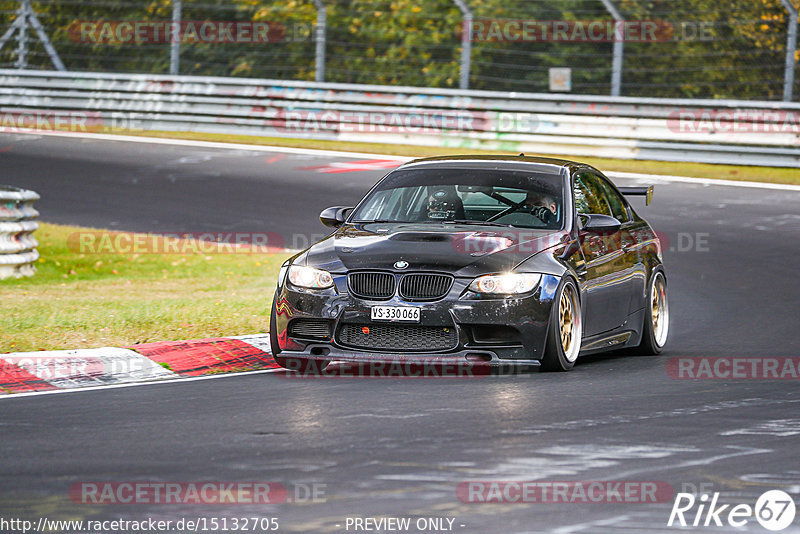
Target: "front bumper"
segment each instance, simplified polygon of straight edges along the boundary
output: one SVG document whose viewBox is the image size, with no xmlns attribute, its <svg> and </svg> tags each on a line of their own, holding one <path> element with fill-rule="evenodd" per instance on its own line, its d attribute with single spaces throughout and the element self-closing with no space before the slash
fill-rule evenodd
<svg viewBox="0 0 800 534">
<path fill-rule="evenodd" d="M 545 275 L 533 293 L 519 297 L 507 298 L 488 298 L 472 294 L 466 289 L 472 279 L 456 279 L 448 295 L 434 302 L 408 302 L 397 296 L 385 301 L 369 301 L 352 296 L 347 291 L 346 276 L 334 276 L 335 287 L 327 290 L 305 290 L 284 285 L 278 288 L 273 305 L 275 309 L 274 333 L 282 357 L 355 362 L 393 361 L 398 362 L 437 362 L 446 363 L 481 362 L 494 366 L 538 366 L 544 350 L 546 334 L 554 295 L 559 282 L 558 277 Z M 411 347 L 401 342 L 390 349 L 346 346 L 338 336 L 345 325 L 368 325 L 388 324 L 370 320 L 370 309 L 374 305 L 389 306 L 412 306 L 421 308 L 419 326 L 428 327 L 454 328 L 456 332 L 454 346 L 432 350 L 421 347 Z M 299 319 L 315 319 L 329 321 L 331 335 L 325 339 L 290 334 L 289 323 Z"/>
</svg>

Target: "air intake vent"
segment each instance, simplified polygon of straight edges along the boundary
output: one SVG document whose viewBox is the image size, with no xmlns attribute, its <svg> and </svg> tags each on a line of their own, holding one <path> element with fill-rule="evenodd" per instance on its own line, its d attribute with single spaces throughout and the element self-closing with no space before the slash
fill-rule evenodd
<svg viewBox="0 0 800 534">
<path fill-rule="evenodd" d="M 448 275 L 438 274 L 422 274 L 413 273 L 405 275 L 401 280 L 400 285 L 400 295 L 407 300 L 436 300 L 442 298 L 448 293 L 453 281 L 453 277 Z"/>
<path fill-rule="evenodd" d="M 374 272 L 356 272 L 348 274 L 348 287 L 350 292 L 354 295 L 361 298 L 375 300 L 387 300 L 393 296 L 395 292 L 395 279 L 394 275 L 390 273 Z"/>
<path fill-rule="evenodd" d="M 338 342 L 343 345 L 357 348 L 375 350 L 414 351 L 440 351 L 454 348 L 458 342 L 458 336 L 455 327 L 443 327 L 391 324 L 345 324 L 339 329 Z"/>
<path fill-rule="evenodd" d="M 327 320 L 313 319 L 294 319 L 289 325 L 289 337 L 312 339 L 330 340 L 331 335 L 331 321 Z"/>
</svg>

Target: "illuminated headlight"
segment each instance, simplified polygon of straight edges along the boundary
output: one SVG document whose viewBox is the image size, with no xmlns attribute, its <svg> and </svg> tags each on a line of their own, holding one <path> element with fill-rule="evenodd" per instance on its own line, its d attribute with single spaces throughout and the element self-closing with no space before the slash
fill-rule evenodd
<svg viewBox="0 0 800 534">
<path fill-rule="evenodd" d="M 476 278 L 470 285 L 469 289 L 477 293 L 488 294 L 523 294 L 531 291 L 536 287 L 540 280 L 542 275 L 537 273 L 508 273 L 510 274 L 492 275 L 487 275 Z"/>
<path fill-rule="evenodd" d="M 330 273 L 323 270 L 305 266 L 291 265 L 288 270 L 288 278 L 292 285 L 304 288 L 321 289 L 329 288 L 333 286 L 333 280 Z"/>
</svg>

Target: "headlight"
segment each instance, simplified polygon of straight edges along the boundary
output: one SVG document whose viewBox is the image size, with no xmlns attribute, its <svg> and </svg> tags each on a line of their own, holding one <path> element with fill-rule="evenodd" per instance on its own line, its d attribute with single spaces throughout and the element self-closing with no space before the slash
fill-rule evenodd
<svg viewBox="0 0 800 534">
<path fill-rule="evenodd" d="M 291 265 L 288 270 L 288 278 L 291 283 L 296 286 L 305 288 L 322 289 L 333 287 L 333 279 L 329 272 L 323 270 L 305 266 Z"/>
<path fill-rule="evenodd" d="M 532 291 L 540 281 L 542 275 L 537 273 L 508 273 L 510 274 L 492 275 L 486 275 L 477 278 L 470 284 L 469 289 L 477 293 L 488 294 L 522 294 Z"/>
</svg>

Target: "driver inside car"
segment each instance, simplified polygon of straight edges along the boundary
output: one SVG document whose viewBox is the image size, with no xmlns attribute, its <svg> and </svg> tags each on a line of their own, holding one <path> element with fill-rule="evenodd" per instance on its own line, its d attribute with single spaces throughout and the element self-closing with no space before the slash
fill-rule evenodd
<svg viewBox="0 0 800 534">
<path fill-rule="evenodd" d="M 530 213 L 549 226 L 557 221 L 557 205 L 553 199 L 545 194 L 528 190 L 524 203 L 523 201 L 522 209 Z"/>
</svg>

